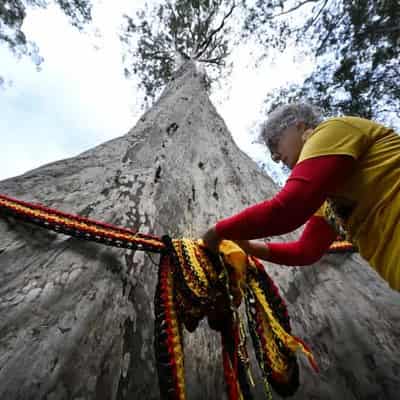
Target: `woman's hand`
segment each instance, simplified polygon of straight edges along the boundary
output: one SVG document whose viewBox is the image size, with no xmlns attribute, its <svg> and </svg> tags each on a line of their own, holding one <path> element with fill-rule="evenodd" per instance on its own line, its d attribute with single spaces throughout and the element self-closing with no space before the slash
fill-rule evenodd
<svg viewBox="0 0 400 400">
<path fill-rule="evenodd" d="M 268 261 L 270 256 L 270 252 L 268 247 L 265 243 L 257 241 L 239 240 L 235 240 L 234 242 L 240 246 L 244 252 L 248 254 L 264 260 Z"/>
<path fill-rule="evenodd" d="M 233 242 L 237 244 L 245 253 L 251 253 L 251 242 L 247 240 L 233 240 Z"/>
<path fill-rule="evenodd" d="M 206 231 L 207 232 L 203 235 L 202 239 L 204 243 L 205 247 L 215 254 L 218 254 L 219 250 L 219 245 L 222 239 L 218 235 L 214 226 Z"/>
</svg>

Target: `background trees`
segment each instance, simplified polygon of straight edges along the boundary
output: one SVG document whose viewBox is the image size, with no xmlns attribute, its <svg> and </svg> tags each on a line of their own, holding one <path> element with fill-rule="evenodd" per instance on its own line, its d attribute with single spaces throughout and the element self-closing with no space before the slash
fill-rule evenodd
<svg viewBox="0 0 400 400">
<path fill-rule="evenodd" d="M 315 68 L 302 84 L 286 86 L 269 94 L 266 100 L 267 111 L 280 103 L 301 99 L 307 99 L 319 105 L 330 114 L 352 114 L 390 122 L 399 106 L 400 90 L 400 3 L 395 0 L 332 0 L 291 0 L 287 1 L 275 0 L 171 0 L 156 2 L 148 2 L 147 7 L 135 15 L 125 14 L 120 34 L 124 47 L 125 72 L 127 76 L 138 75 L 147 100 L 154 99 L 168 80 L 179 57 L 183 59 L 193 59 L 206 66 L 210 82 L 215 81 L 224 73 L 229 73 L 230 62 L 228 57 L 233 46 L 238 43 L 238 38 L 258 43 L 260 57 L 271 57 L 271 50 L 287 51 L 289 44 L 302 48 L 303 56 L 315 58 Z M 46 0 L 5 0 L 0 7 L 0 41 L 5 42 L 15 54 L 29 54 L 38 65 L 42 61 L 34 44 L 29 41 L 21 30 L 27 6 L 44 7 L 50 3 Z M 76 27 L 80 29 L 91 20 L 91 11 L 97 2 L 91 0 L 55 0 Z"/>
<path fill-rule="evenodd" d="M 27 8 L 32 7 L 45 7 L 49 4 L 49 0 L 3 0 L 0 4 L 0 42 L 6 43 L 11 51 L 16 55 L 30 55 L 36 64 L 40 64 L 42 60 L 39 55 L 37 46 L 27 38 L 21 29 L 27 12 Z M 83 28 L 84 24 L 91 20 L 91 11 L 92 5 L 91 0 L 54 0 L 69 18 L 72 24 L 79 29 Z"/>
<path fill-rule="evenodd" d="M 395 0 L 383 0 L 379 1 L 363 0 L 352 1 L 348 0 L 310 0 L 308 1 L 285 2 L 285 8 L 282 1 L 257 2 L 249 8 L 245 28 L 247 34 L 254 34 L 260 44 L 267 50 L 271 44 L 284 50 L 288 42 L 292 41 L 305 48 L 304 52 L 315 56 L 315 69 L 301 85 L 282 88 L 267 98 L 267 107 L 272 108 L 279 103 L 305 98 L 321 106 L 331 114 L 351 114 L 390 122 L 399 107 L 400 85 L 400 3 Z M 271 39 L 276 33 L 280 39 Z"/>
<path fill-rule="evenodd" d="M 127 75 L 136 74 L 140 77 L 141 85 L 144 89 L 146 97 L 154 98 L 171 77 L 174 70 L 181 61 L 190 59 L 206 66 L 210 83 L 221 75 L 227 66 L 226 59 L 229 54 L 230 36 L 232 31 L 230 18 L 237 7 L 234 1 L 224 0 L 178 0 L 164 2 L 140 12 L 134 17 L 125 15 L 125 28 L 120 36 L 126 45 L 126 64 L 125 71 Z"/>
</svg>

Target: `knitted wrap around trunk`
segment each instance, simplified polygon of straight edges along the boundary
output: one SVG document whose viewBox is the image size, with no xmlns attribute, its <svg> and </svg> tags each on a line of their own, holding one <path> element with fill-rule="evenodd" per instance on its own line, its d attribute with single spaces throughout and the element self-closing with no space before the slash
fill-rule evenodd
<svg viewBox="0 0 400 400">
<path fill-rule="evenodd" d="M 131 249 L 120 249 L 84 241 L 21 222 L 11 216 L 0 217 L 0 399 L 62 399 L 160 399 L 160 393 L 154 354 L 154 298 L 157 288 L 159 256 Z M 0 193 L 9 196 L 160 237 L 166 233 L 171 237 L 199 237 L 205 229 L 221 218 L 231 215 L 249 205 L 274 195 L 279 188 L 235 144 L 226 126 L 210 101 L 205 88 L 205 79 L 191 62 L 180 68 L 155 105 L 143 115 L 134 128 L 126 134 L 69 159 L 61 160 L 0 182 Z M 357 254 L 330 254 L 311 267 L 293 268 L 265 264 L 268 273 L 278 287 L 288 307 L 292 333 L 309 344 L 321 371 L 315 375 L 304 357 L 299 357 L 299 387 L 292 399 L 397 399 L 400 388 L 400 362 L 398 346 L 400 331 L 400 294 L 392 291 Z M 207 321 L 201 321 L 195 332 L 182 335 L 185 359 L 184 380 L 188 400 L 226 399 L 220 334 L 207 328 Z M 262 376 L 255 373 L 254 399 L 265 399 Z M 294 233 L 281 238 L 288 241 L 298 234 Z M 255 363 L 255 353 L 250 351 L 251 365 Z M 274 400 L 282 397 L 271 388 Z"/>
</svg>

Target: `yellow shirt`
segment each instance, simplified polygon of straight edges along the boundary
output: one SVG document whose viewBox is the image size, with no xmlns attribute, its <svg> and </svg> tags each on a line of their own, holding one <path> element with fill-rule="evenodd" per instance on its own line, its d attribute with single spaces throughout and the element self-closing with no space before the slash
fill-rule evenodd
<svg viewBox="0 0 400 400">
<path fill-rule="evenodd" d="M 349 155 L 358 161 L 355 171 L 350 175 L 342 178 L 344 183 L 336 192 L 329 195 L 335 207 L 354 243 L 359 249 L 360 253 L 394 289 L 400 290 L 400 137 L 390 129 L 372 121 L 355 117 L 343 117 L 330 119 L 318 125 L 307 139 L 300 154 L 298 162 L 315 157 L 325 155 Z"/>
</svg>

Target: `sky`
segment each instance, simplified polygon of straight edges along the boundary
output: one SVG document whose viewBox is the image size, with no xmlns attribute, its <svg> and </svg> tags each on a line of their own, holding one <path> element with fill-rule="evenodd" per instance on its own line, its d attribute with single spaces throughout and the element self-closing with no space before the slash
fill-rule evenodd
<svg viewBox="0 0 400 400">
<path fill-rule="evenodd" d="M 86 29 L 87 33 L 83 34 L 72 27 L 63 13 L 54 5 L 41 9 L 28 10 L 23 27 L 25 34 L 37 44 L 44 59 L 39 71 L 28 57 L 17 58 L 4 46 L 0 46 L 0 76 L 5 77 L 5 85 L 0 91 L 0 135 L 1 139 L 0 180 L 16 176 L 50 162 L 74 156 L 104 142 L 127 133 L 134 125 L 143 112 L 135 78 L 128 80 L 123 76 L 122 49 L 117 33 L 123 11 L 135 12 L 145 0 L 98 1 L 93 11 L 93 24 Z M 234 67 L 228 83 L 223 85 L 212 94 L 211 99 L 228 126 L 237 145 L 257 162 L 265 162 L 267 171 L 279 184 L 285 179 L 280 167 L 272 162 L 265 147 L 254 143 L 258 125 L 262 122 L 261 112 L 266 95 L 274 88 L 288 83 L 301 81 L 312 69 L 312 60 L 300 56 L 294 48 L 277 55 L 273 63 L 266 59 L 256 70 L 253 65 L 252 49 L 247 46 L 237 46 L 231 55 Z M 101 29 L 101 38 L 96 34 L 96 27 Z"/>
</svg>

